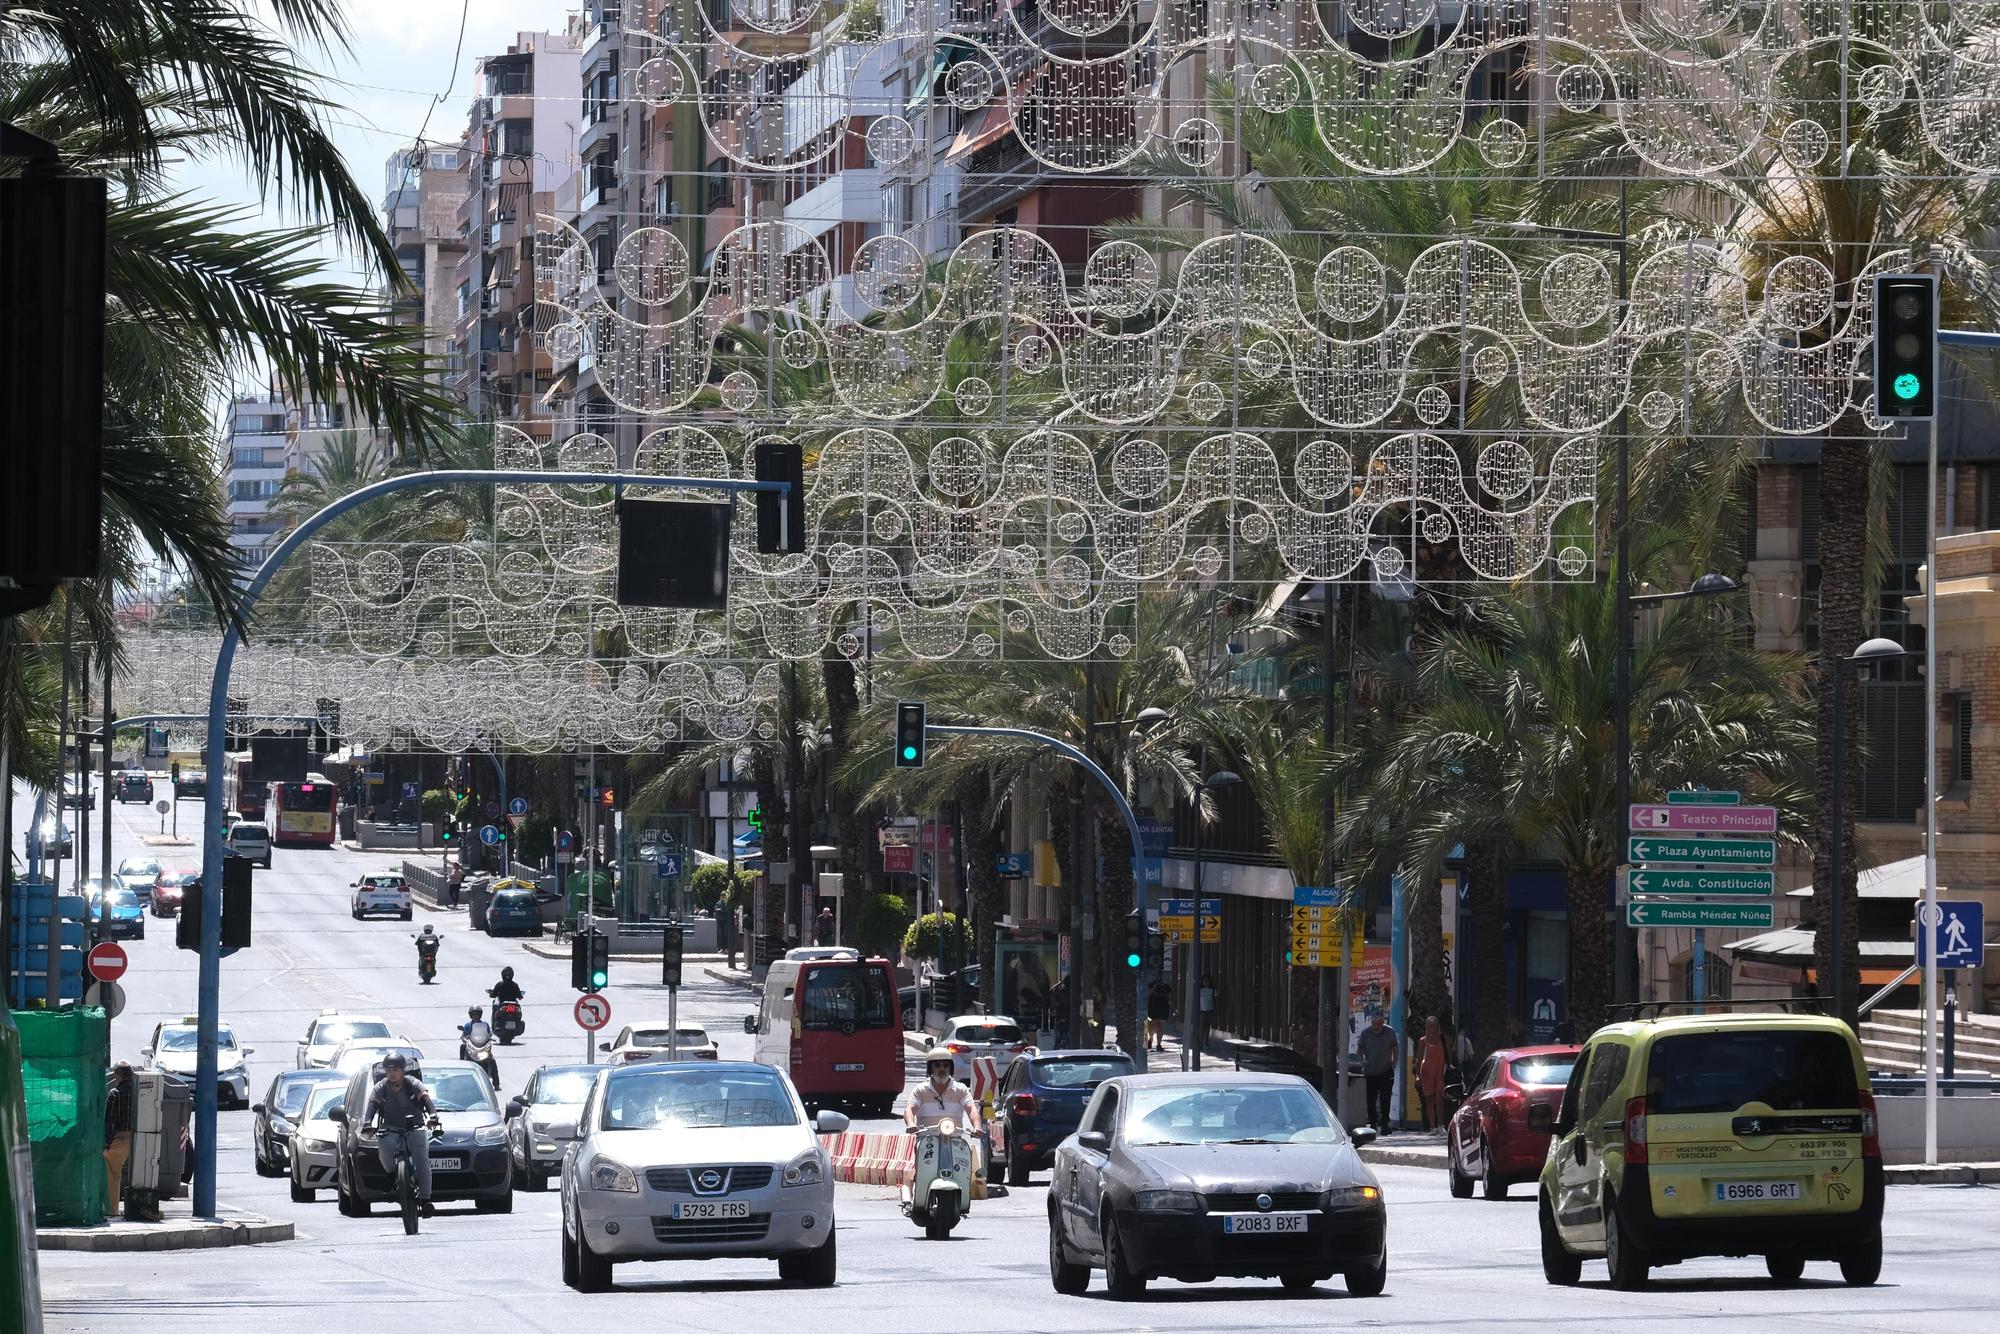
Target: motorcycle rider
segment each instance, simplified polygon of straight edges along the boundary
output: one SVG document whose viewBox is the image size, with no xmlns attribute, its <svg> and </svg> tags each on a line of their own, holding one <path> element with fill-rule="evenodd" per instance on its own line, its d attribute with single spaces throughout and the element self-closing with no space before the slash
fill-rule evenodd
<svg viewBox="0 0 2000 1334">
<path fill-rule="evenodd" d="M 433 1217 L 431 1168 L 428 1151 L 429 1130 L 423 1117 L 436 1115 L 436 1105 L 428 1089 L 418 1080 L 407 1077 L 405 1056 L 392 1052 L 383 1059 L 383 1078 L 374 1084 L 367 1100 L 362 1123 L 364 1127 L 380 1118 L 377 1147 L 382 1166 L 394 1178 L 398 1148 L 406 1148 L 411 1158 L 422 1217 Z"/>
<path fill-rule="evenodd" d="M 905 1111 L 906 1131 L 913 1133 L 918 1129 L 934 1126 L 947 1117 L 955 1118 L 966 1134 L 975 1136 L 980 1130 L 979 1107 L 968 1086 L 954 1078 L 955 1058 L 945 1047 L 933 1047 L 926 1057 L 927 1078 L 913 1088 Z"/>
<path fill-rule="evenodd" d="M 428 964 L 428 971 L 435 974 L 436 960 L 441 940 L 430 923 L 426 923 L 421 932 L 414 936 L 419 957 L 419 972 L 422 979 Z"/>
<path fill-rule="evenodd" d="M 510 966 L 504 966 L 501 971 L 500 981 L 487 994 L 496 1001 L 496 1005 L 510 1001 L 518 1003 L 523 997 L 524 993 L 521 987 L 514 980 L 514 969 Z"/>
<path fill-rule="evenodd" d="M 497 1085 L 497 1063 L 490 1050 L 495 1037 L 490 1026 L 484 1021 L 481 1007 L 475 1005 L 468 1008 L 468 1021 L 461 1026 L 460 1059 L 476 1062 L 484 1068 Z"/>
</svg>

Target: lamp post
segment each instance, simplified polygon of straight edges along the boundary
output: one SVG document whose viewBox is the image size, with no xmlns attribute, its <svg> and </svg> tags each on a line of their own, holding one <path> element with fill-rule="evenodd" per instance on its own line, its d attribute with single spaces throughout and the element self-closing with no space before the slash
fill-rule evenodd
<svg viewBox="0 0 2000 1334">
<path fill-rule="evenodd" d="M 1201 804 L 1202 793 L 1209 790 L 1239 784 L 1243 781 L 1234 771 L 1222 770 L 1204 777 L 1198 784 L 1194 804 L 1193 881 L 1193 926 L 1186 973 L 1183 1033 L 1183 1068 L 1197 1072 L 1200 1068 L 1200 1051 L 1199 984 L 1201 956 L 1202 914 L 1203 823 Z"/>
<path fill-rule="evenodd" d="M 1080 775 L 1073 789 L 1075 863 L 1079 868 L 1077 894 L 1072 903 L 1076 928 L 1072 933 L 1072 975 L 1069 986 L 1068 1017 L 1072 1034 L 1081 1033 L 1082 1008 L 1087 987 L 1093 995 L 1096 985 L 1097 951 L 1087 947 L 1081 927 L 1087 912 L 1081 898 L 1084 883 L 1082 868 L 1095 866 L 1095 828 L 1086 828 L 1084 788 Z M 1132 716 L 1098 720 L 1086 716 L 1089 737 L 1084 748 L 1095 756 L 1094 734 L 1098 728 L 1115 728 L 1121 737 L 1128 726 L 1136 736 L 1171 720 L 1172 714 L 1162 707 L 1146 706 Z M 1133 849 L 1135 883 L 1134 904 L 1143 903 L 1145 848 L 1136 840 Z M 1142 1003 L 1139 1024 L 1144 1033 L 1144 1016 Z M 1090 920 L 1095 921 L 1095 912 L 1088 912 Z"/>
<path fill-rule="evenodd" d="M 1827 983 L 1835 1016 L 1853 1024 L 1847 1003 L 1844 958 L 1844 813 L 1846 730 L 1844 717 L 1845 685 L 1849 670 L 1894 658 L 1921 656 L 1888 639 L 1877 636 L 1862 643 L 1850 657 L 1835 660 L 1833 692 L 1833 784 L 1831 804 L 1832 840 L 1829 862 L 1830 874 L 1825 896 L 1815 886 L 1815 899 L 1821 906 L 1823 926 L 1828 930 L 1829 960 Z"/>
</svg>

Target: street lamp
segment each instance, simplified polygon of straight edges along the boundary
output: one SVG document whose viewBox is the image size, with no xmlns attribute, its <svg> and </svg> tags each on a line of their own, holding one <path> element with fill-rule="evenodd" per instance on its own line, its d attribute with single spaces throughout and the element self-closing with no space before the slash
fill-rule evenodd
<svg viewBox="0 0 2000 1334">
<path fill-rule="evenodd" d="M 1833 787 L 1831 801 L 1832 845 L 1829 860 L 1831 882 L 1823 896 L 1815 886 L 1815 899 L 1821 910 L 1821 923 L 1829 932 L 1828 994 L 1832 996 L 1833 1014 L 1847 1020 L 1844 957 L 1843 865 L 1845 845 L 1844 812 L 1846 730 L 1844 717 L 1845 685 L 1849 670 L 1894 658 L 1922 656 L 1887 638 L 1877 637 L 1863 642 L 1850 657 L 1835 660 L 1832 709 L 1833 741 Z"/>
<path fill-rule="evenodd" d="M 1198 783 L 1194 805 L 1193 880 L 1193 929 L 1186 976 L 1183 1033 L 1183 1059 L 1187 1070 L 1200 1070 L 1199 988 L 1202 924 L 1202 859 L 1203 827 L 1201 796 L 1204 791 L 1239 784 L 1244 780 L 1233 771 L 1223 770 L 1211 774 Z"/>
</svg>

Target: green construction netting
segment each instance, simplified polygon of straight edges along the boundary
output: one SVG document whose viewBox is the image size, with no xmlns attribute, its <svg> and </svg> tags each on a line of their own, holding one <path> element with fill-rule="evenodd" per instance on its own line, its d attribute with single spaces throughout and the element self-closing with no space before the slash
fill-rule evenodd
<svg viewBox="0 0 2000 1334">
<path fill-rule="evenodd" d="M 37 1224 L 47 1226 L 90 1226 L 104 1222 L 106 1201 L 104 1150 L 105 1074 L 108 1064 L 108 1021 L 101 1007 L 73 1007 L 55 1011 L 18 1011 L 12 1014 L 21 1036 L 23 1092 L 27 1110 L 34 1169 Z"/>
</svg>

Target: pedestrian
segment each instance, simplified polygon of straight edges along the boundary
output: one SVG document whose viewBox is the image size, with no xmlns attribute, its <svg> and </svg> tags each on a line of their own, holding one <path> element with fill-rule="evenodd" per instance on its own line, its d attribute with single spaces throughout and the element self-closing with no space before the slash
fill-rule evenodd
<svg viewBox="0 0 2000 1334">
<path fill-rule="evenodd" d="M 736 967 L 737 943 L 735 925 L 735 914 L 725 895 L 717 900 L 714 910 L 714 914 L 722 947 L 726 952 L 728 970 L 734 971 Z"/>
<path fill-rule="evenodd" d="M 1198 994 L 1199 1025 L 1197 1031 L 1198 1050 L 1205 1051 L 1216 1008 L 1216 992 L 1211 974 L 1203 973 L 1200 978 Z"/>
<path fill-rule="evenodd" d="M 816 944 L 823 947 L 833 945 L 835 937 L 835 916 L 831 907 L 823 907 L 816 920 Z"/>
<path fill-rule="evenodd" d="M 1398 1059 L 1398 1039 L 1395 1031 L 1387 1026 L 1381 1009 L 1372 1009 L 1369 1014 L 1369 1022 L 1357 1039 L 1357 1052 L 1362 1061 L 1369 1122 L 1381 1137 L 1391 1133 L 1390 1112 L 1391 1096 Z"/>
<path fill-rule="evenodd" d="M 1149 1050 L 1164 1052 L 1164 1039 L 1166 1027 L 1171 1015 L 1171 989 L 1164 980 L 1156 979 L 1149 989 L 1146 1004 L 1146 1037 Z"/>
<path fill-rule="evenodd" d="M 114 1066 L 105 1108 L 103 1153 L 107 1176 L 107 1214 L 114 1217 L 119 1213 L 122 1181 L 132 1146 L 134 1119 L 133 1070 L 127 1061 L 119 1061 Z"/>
<path fill-rule="evenodd" d="M 1441 1126 L 1446 1062 L 1446 1050 L 1438 1017 L 1433 1015 L 1427 1017 L 1424 1032 L 1417 1045 L 1416 1067 L 1422 1126 L 1427 1133 Z"/>
</svg>

